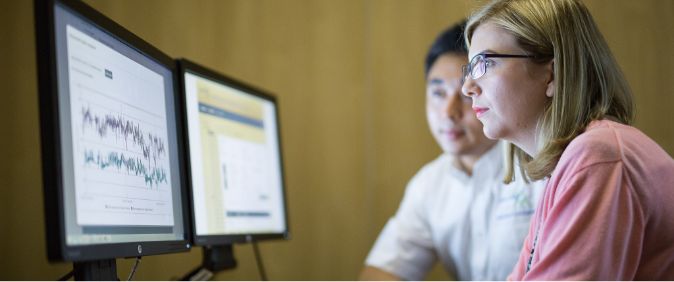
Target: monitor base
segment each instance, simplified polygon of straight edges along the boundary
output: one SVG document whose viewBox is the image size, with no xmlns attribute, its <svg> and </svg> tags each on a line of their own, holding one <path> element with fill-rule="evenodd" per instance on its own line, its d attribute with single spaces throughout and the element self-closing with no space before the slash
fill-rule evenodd
<svg viewBox="0 0 674 282">
<path fill-rule="evenodd" d="M 203 259 L 202 264 L 183 277 L 181 280 L 186 281 L 204 281 L 209 280 L 218 272 L 236 268 L 237 264 L 233 254 L 233 247 L 230 243 L 226 245 L 206 246 L 203 247 Z"/>
<path fill-rule="evenodd" d="M 119 280 L 117 276 L 116 261 L 115 259 L 110 259 L 106 260 L 99 260 L 93 261 L 77 262 L 73 263 L 74 279 L 80 281 L 104 280 L 111 281 L 115 281 Z"/>
</svg>

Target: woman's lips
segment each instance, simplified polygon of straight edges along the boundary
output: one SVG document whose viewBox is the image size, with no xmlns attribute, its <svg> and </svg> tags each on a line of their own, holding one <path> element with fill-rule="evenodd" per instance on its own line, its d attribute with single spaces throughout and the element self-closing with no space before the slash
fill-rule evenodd
<svg viewBox="0 0 674 282">
<path fill-rule="evenodd" d="M 472 108 L 478 118 L 480 118 L 483 114 L 489 110 L 489 108 L 478 107 L 474 107 Z"/>
</svg>

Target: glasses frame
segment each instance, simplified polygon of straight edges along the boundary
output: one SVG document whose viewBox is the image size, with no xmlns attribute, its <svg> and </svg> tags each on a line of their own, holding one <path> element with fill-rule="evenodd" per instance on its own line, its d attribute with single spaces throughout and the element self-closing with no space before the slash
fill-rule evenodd
<svg viewBox="0 0 674 282">
<path fill-rule="evenodd" d="M 467 76 L 470 75 L 471 79 L 477 79 L 483 76 L 487 71 L 487 67 L 485 59 L 490 58 L 538 58 L 534 55 L 526 55 L 508 54 L 486 53 L 481 53 L 476 55 L 470 60 L 468 64 L 462 66 L 462 71 L 461 84 L 464 84 Z M 475 60 L 482 57 L 482 61 L 485 63 L 484 70 L 481 74 L 474 76 L 472 74 L 473 70 L 479 61 L 480 60 Z"/>
</svg>

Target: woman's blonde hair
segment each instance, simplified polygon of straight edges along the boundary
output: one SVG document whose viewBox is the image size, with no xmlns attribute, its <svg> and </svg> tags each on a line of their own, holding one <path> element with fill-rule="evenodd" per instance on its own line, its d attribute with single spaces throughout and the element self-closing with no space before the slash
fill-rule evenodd
<svg viewBox="0 0 674 282">
<path fill-rule="evenodd" d="M 541 149 L 534 158 L 512 144 L 508 146 L 505 183 L 512 182 L 514 173 L 514 157 L 518 158 L 524 179 L 538 180 L 551 175 L 567 145 L 584 130 L 591 121 L 607 118 L 626 124 L 632 124 L 634 107 L 629 86 L 607 44 L 586 7 L 579 0 L 494 0 L 473 14 L 468 21 L 465 36 L 466 42 L 469 47 L 473 33 L 480 24 L 490 22 L 511 33 L 523 49 L 530 54 L 536 56 L 535 63 L 548 63 L 553 59 L 554 94 L 549 104 L 547 104 L 539 121 L 540 134 L 537 139 Z"/>
</svg>

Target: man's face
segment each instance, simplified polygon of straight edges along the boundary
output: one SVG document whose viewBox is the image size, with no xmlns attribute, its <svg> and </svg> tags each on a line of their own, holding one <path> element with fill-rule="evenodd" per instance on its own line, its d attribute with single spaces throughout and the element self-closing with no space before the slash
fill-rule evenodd
<svg viewBox="0 0 674 282">
<path fill-rule="evenodd" d="M 448 53 L 439 57 L 431 67 L 427 75 L 426 110 L 428 123 L 434 137 L 444 152 L 460 156 L 470 154 L 481 154 L 489 149 L 496 141 L 486 138 L 483 133 L 482 124 L 476 117 L 471 105 L 472 101 L 461 93 L 461 66 L 467 63 L 466 56 Z"/>
</svg>

